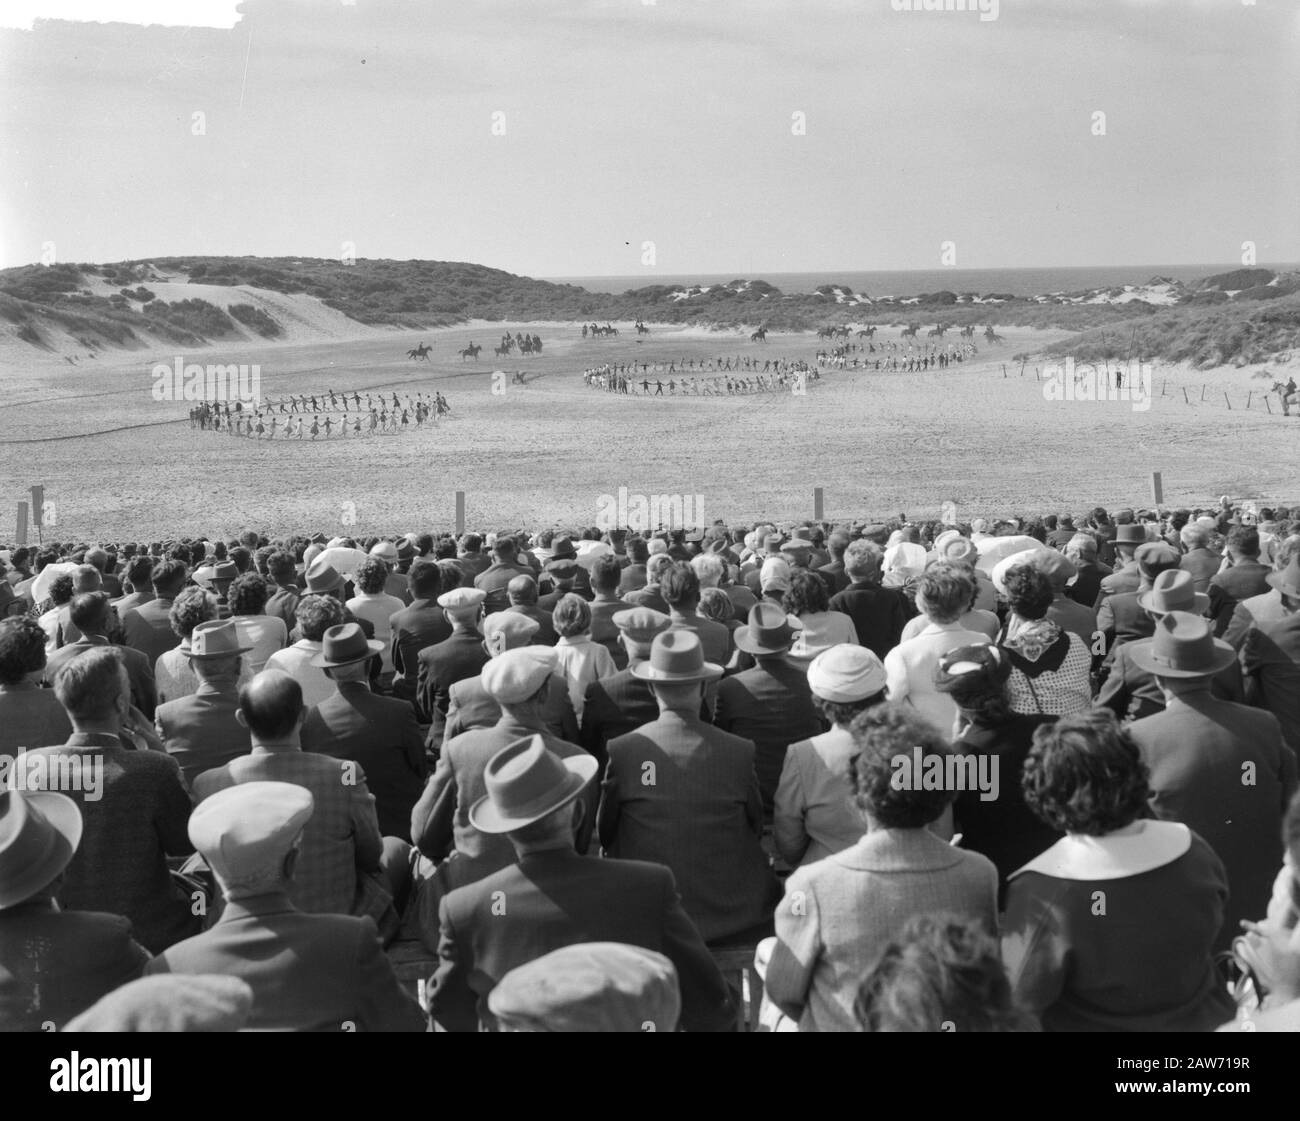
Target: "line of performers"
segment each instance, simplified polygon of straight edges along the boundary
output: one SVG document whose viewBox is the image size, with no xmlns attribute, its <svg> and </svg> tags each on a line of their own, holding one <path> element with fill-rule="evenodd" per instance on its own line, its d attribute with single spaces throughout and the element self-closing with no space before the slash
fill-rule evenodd
<svg viewBox="0 0 1300 1121">
<path fill-rule="evenodd" d="M 442 393 L 407 395 L 404 400 L 395 393 L 389 398 L 384 395 L 337 394 L 332 391 L 319 395 L 296 395 L 266 400 L 258 404 L 241 402 L 204 402 L 190 411 L 190 427 L 250 438 L 284 438 L 309 439 L 370 435 L 408 430 L 413 423 L 418 428 L 449 414 L 451 407 Z"/>
<path fill-rule="evenodd" d="M 636 365 L 606 365 L 585 370 L 584 375 L 586 385 L 612 393 L 647 396 L 730 396 L 763 393 L 789 392 L 821 377 L 820 371 L 803 363 L 792 363 L 777 372 L 751 374 L 747 376 L 734 375 L 701 377 L 695 374 L 688 376 L 671 368 L 666 382 L 662 376 L 649 377 L 648 364 L 642 367 L 638 381 Z"/>
</svg>

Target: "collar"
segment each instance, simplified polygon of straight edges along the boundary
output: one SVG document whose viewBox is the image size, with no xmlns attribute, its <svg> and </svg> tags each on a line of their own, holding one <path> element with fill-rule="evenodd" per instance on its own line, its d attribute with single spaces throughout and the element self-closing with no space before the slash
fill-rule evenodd
<svg viewBox="0 0 1300 1121">
<path fill-rule="evenodd" d="M 293 644 L 295 649 L 317 653 L 322 651 L 323 647 L 323 642 L 315 641 L 301 639 Z"/>
<path fill-rule="evenodd" d="M 285 891 L 278 891 L 253 896 L 249 896 L 227 901 L 218 923 L 230 922 L 240 919 L 282 913 L 291 913 L 296 910 Z"/>
<path fill-rule="evenodd" d="M 1172 863 L 1191 848 L 1191 830 L 1183 823 L 1145 820 L 1135 823 L 1138 828 L 1131 827 L 1099 837 L 1076 834 L 1068 834 L 1034 859 L 1010 875 L 1008 880 L 1027 872 L 1034 872 L 1054 878 L 1075 881 L 1099 881 L 1121 879 L 1141 874 Z"/>
<path fill-rule="evenodd" d="M 260 755 L 283 754 L 301 753 L 302 750 L 300 745 L 287 744 L 276 744 L 268 745 L 256 744 L 251 749 L 250 754 L 255 756 Z"/>
<path fill-rule="evenodd" d="M 97 732 L 89 733 L 83 733 L 74 731 L 64 746 L 73 747 L 123 747 L 124 745 L 121 739 L 118 735 Z"/>
</svg>

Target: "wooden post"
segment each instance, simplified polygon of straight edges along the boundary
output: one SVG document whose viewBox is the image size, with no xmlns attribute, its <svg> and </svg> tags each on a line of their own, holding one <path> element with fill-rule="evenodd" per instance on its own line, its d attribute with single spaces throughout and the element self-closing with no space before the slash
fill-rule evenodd
<svg viewBox="0 0 1300 1121">
<path fill-rule="evenodd" d="M 1205 398 L 1206 385 L 1203 382 L 1201 398 L 1202 403 Z"/>
<path fill-rule="evenodd" d="M 819 522 L 823 520 L 823 511 L 824 507 L 823 498 L 823 488 L 819 487 L 815 487 L 813 493 L 813 520 Z"/>
<path fill-rule="evenodd" d="M 1025 366 L 1027 362 L 1027 358 L 1022 359 L 1022 364 L 1020 372 L 1020 376 L 1023 377 Z"/>
<path fill-rule="evenodd" d="M 26 546 L 28 529 L 28 505 L 26 501 L 19 501 L 17 504 L 16 541 L 17 546 Z"/>
<path fill-rule="evenodd" d="M 1166 395 L 1166 391 L 1167 379 L 1162 379 L 1162 387 L 1161 394 L 1162 398 Z"/>
<path fill-rule="evenodd" d="M 1003 363 L 1002 366 L 1002 370 L 1004 378 L 1004 380 L 1007 376 L 1005 363 Z"/>
<path fill-rule="evenodd" d="M 1248 392 L 1247 410 L 1249 410 L 1251 406 L 1251 402 L 1253 397 L 1253 390 Z"/>
<path fill-rule="evenodd" d="M 30 512 L 31 522 L 36 527 L 39 543 L 43 543 L 43 535 L 42 531 L 44 512 L 44 485 L 37 485 L 30 488 L 31 507 Z"/>
<path fill-rule="evenodd" d="M 1229 397 L 1226 391 L 1224 393 L 1225 401 L 1230 412 L 1232 408 Z"/>
<path fill-rule="evenodd" d="M 1162 473 L 1157 471 L 1151 473 L 1150 481 L 1153 504 L 1158 507 L 1163 504 Z"/>
<path fill-rule="evenodd" d="M 1265 394 L 1264 398 L 1266 405 L 1266 409 L 1271 416 L 1271 404 L 1267 394 Z"/>
<path fill-rule="evenodd" d="M 1187 391 L 1185 387 L 1182 387 L 1182 391 L 1185 399 L 1185 404 L 1191 404 L 1187 396 Z"/>
<path fill-rule="evenodd" d="M 455 495 L 455 508 L 456 530 L 458 536 L 465 534 L 465 492 L 461 491 L 457 491 Z"/>
</svg>

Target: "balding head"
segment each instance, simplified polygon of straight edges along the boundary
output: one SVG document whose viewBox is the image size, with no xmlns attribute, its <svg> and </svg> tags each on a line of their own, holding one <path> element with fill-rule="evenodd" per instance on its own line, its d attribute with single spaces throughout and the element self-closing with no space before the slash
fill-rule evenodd
<svg viewBox="0 0 1300 1121">
<path fill-rule="evenodd" d="M 238 720 L 249 729 L 254 744 L 282 742 L 295 737 L 303 715 L 303 703 L 301 686 L 294 678 L 279 670 L 263 670 L 239 690 Z"/>
<path fill-rule="evenodd" d="M 536 603 L 538 596 L 537 584 L 531 576 L 521 574 L 511 579 L 507 585 L 506 591 L 511 605 L 523 605 L 528 606 Z"/>
</svg>

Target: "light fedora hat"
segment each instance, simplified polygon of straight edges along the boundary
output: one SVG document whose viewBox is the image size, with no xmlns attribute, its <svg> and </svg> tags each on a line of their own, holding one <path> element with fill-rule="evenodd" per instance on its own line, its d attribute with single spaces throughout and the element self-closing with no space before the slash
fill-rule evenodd
<svg viewBox="0 0 1300 1121">
<path fill-rule="evenodd" d="M 350 622 L 329 627 L 322 636 L 322 649 L 309 660 L 311 665 L 320 668 L 340 667 L 367 660 L 371 657 L 382 652 L 385 644 L 378 640 L 367 640 L 359 623 Z"/>
<path fill-rule="evenodd" d="M 703 647 L 696 633 L 686 630 L 669 630 L 656 635 L 652 641 L 649 659 L 631 667 L 632 674 L 642 680 L 669 684 L 716 680 L 723 675 L 723 667 L 705 661 Z"/>
<path fill-rule="evenodd" d="M 189 659 L 208 660 L 233 657 L 249 651 L 254 647 L 250 645 L 242 645 L 237 626 L 233 619 L 224 620 L 208 620 L 197 625 L 191 635 L 188 655 Z"/>
<path fill-rule="evenodd" d="M 1146 642 L 1131 643 L 1127 648 L 1132 661 L 1141 669 L 1160 677 L 1171 678 L 1195 678 L 1213 676 L 1235 661 L 1236 653 L 1227 642 L 1214 638 L 1211 621 L 1187 612 L 1173 611 L 1158 618 L 1153 638 Z"/>
<path fill-rule="evenodd" d="M 1264 579 L 1270 586 L 1288 596 L 1300 598 L 1300 556 L 1294 557 L 1285 569 L 1267 574 Z"/>
<path fill-rule="evenodd" d="M 535 734 L 515 741 L 494 755 L 485 767 L 484 778 L 487 794 L 472 805 L 468 815 L 472 825 L 484 834 L 503 834 L 533 823 L 575 799 L 597 772 L 599 765 L 594 757 L 585 753 L 562 759 L 547 748 L 542 736 Z"/>
<path fill-rule="evenodd" d="M 80 842 L 83 825 L 80 810 L 71 798 L 56 792 L 28 792 L 18 789 L 0 790 L 0 911 L 20 904 L 51 884 L 68 866 Z"/>
<path fill-rule="evenodd" d="M 1165 615 L 1175 610 L 1203 616 L 1210 606 L 1210 596 L 1194 590 L 1195 581 L 1190 572 L 1180 569 L 1169 569 L 1157 574 L 1150 590 L 1138 596 L 1138 604 L 1152 615 Z"/>
</svg>

